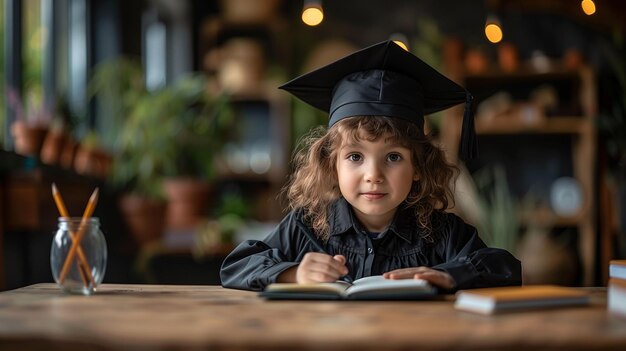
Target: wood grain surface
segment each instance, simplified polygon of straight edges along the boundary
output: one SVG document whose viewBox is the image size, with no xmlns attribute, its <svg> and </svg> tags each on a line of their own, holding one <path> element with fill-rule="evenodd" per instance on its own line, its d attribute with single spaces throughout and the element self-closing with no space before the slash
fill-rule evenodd
<svg viewBox="0 0 626 351">
<path fill-rule="evenodd" d="M 216 350 L 402 350 L 417 349 L 448 350 L 530 349 L 579 350 L 626 350 L 626 321 L 609 314 L 606 308 L 605 289 L 598 293 L 599 297 L 591 307 L 565 308 L 484 316 L 455 310 L 451 296 L 434 301 L 383 302 L 315 301 L 264 301 L 252 292 L 224 289 L 218 286 L 118 285 L 104 284 L 93 296 L 64 295 L 55 284 L 39 284 L 0 293 L 0 350 L 122 350 L 126 349 L 159 350 L 207 349 Z"/>
</svg>

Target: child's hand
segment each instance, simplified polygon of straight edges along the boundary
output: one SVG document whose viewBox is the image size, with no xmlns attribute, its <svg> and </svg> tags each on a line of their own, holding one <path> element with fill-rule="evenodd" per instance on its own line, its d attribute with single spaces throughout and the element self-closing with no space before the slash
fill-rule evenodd
<svg viewBox="0 0 626 351">
<path fill-rule="evenodd" d="M 310 252 L 304 255 L 302 262 L 299 265 L 296 272 L 296 282 L 301 284 L 304 283 L 333 282 L 348 273 L 348 269 L 345 265 L 346 260 L 343 255 L 338 255 L 332 256 L 322 253 Z"/>
<path fill-rule="evenodd" d="M 448 273 L 427 267 L 421 266 L 422 267 L 407 268 L 394 270 L 383 274 L 384 278 L 389 279 L 422 279 L 427 281 L 436 286 L 447 289 L 452 289 L 456 283 L 452 277 Z"/>
</svg>

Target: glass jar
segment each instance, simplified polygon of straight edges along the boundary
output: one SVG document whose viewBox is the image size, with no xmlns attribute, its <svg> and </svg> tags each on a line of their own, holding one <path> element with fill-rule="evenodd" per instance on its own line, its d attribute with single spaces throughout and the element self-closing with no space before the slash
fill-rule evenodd
<svg viewBox="0 0 626 351">
<path fill-rule="evenodd" d="M 81 228 L 81 218 L 72 217 L 72 218 L 60 217 L 58 223 L 58 228 L 52 243 L 50 259 L 52 272 L 55 282 L 66 292 L 76 294 L 90 295 L 94 293 L 97 287 L 102 281 L 105 273 L 107 261 L 107 248 L 105 239 L 100 227 L 99 218 L 91 217 L 87 222 L 85 228 Z M 82 235 L 79 245 L 72 249 L 74 238 L 77 238 Z"/>
</svg>

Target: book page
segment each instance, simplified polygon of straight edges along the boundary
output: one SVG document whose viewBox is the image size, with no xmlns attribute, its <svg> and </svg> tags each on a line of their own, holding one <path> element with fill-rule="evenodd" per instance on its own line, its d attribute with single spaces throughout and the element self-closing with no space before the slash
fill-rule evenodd
<svg viewBox="0 0 626 351">
<path fill-rule="evenodd" d="M 361 278 L 353 282 L 353 286 L 347 289 L 346 294 L 352 294 L 365 291 L 386 291 L 390 290 L 399 291 L 427 291 L 432 289 L 431 285 L 426 281 L 421 279 L 402 279 L 398 280 L 386 279 L 381 275 L 373 276 Z"/>
<path fill-rule="evenodd" d="M 319 299 L 326 300 L 346 299 L 355 300 L 420 300 L 427 299 L 437 296 L 437 289 L 431 286 L 427 281 L 414 279 L 394 280 L 385 279 L 381 276 L 371 276 L 362 278 L 355 281 L 353 285 L 343 281 L 339 281 L 331 283 L 316 283 L 308 284 L 286 283 L 277 283 L 271 284 L 259 295 L 269 299 L 281 299 L 285 300 L 294 299 L 315 300 Z"/>
</svg>

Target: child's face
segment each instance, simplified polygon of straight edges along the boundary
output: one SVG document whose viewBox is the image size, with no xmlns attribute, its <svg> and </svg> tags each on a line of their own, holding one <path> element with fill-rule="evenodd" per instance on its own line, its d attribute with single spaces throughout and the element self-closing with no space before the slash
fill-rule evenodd
<svg viewBox="0 0 626 351">
<path fill-rule="evenodd" d="M 410 150 L 394 142 L 386 141 L 384 136 L 374 141 L 369 141 L 362 139 L 354 143 L 344 143 L 337 155 L 337 169 L 339 188 L 344 198 L 351 204 L 358 219 L 369 231 L 380 232 L 386 229 L 391 222 L 397 208 L 407 197 L 411 189 L 413 181 L 418 179 L 412 164 Z"/>
</svg>

